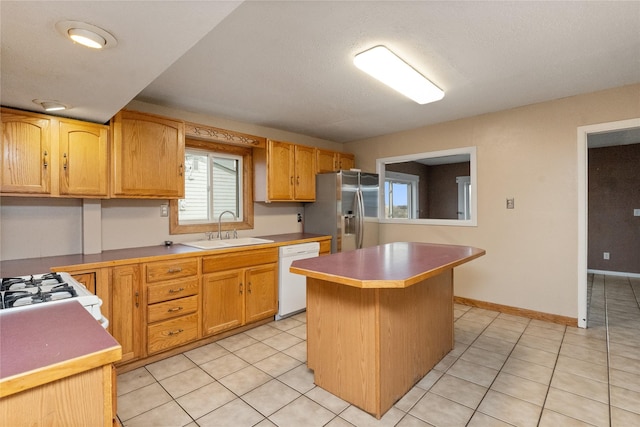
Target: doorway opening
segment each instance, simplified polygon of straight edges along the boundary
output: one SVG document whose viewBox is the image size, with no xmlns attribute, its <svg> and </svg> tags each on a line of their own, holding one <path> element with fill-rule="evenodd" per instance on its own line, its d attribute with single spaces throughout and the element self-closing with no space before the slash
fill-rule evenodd
<svg viewBox="0 0 640 427">
<path fill-rule="evenodd" d="M 578 267 L 577 275 L 578 279 L 578 327 L 587 328 L 588 308 L 587 282 L 588 278 L 587 264 L 588 254 L 588 154 L 589 142 L 598 141 L 602 144 L 606 139 L 606 134 L 621 132 L 623 133 L 615 135 L 619 142 L 621 135 L 632 135 L 640 130 L 640 118 L 578 127 L 577 131 L 578 177 Z M 610 145 L 620 145 L 620 142 L 614 143 L 612 137 Z"/>
</svg>

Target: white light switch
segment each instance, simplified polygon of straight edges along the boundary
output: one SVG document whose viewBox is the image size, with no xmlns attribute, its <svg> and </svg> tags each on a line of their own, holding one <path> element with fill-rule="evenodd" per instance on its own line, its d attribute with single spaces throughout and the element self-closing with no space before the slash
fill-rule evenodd
<svg viewBox="0 0 640 427">
<path fill-rule="evenodd" d="M 634 209 L 634 216 L 640 216 L 640 209 Z"/>
<path fill-rule="evenodd" d="M 161 217 L 168 217 L 169 211 L 169 205 L 167 204 L 162 204 L 161 207 Z"/>
</svg>

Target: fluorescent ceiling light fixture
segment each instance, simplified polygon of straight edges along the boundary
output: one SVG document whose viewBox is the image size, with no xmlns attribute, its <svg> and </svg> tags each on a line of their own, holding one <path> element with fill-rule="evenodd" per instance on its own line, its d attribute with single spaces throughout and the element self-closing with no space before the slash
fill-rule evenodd
<svg viewBox="0 0 640 427">
<path fill-rule="evenodd" d="M 56 24 L 57 31 L 74 42 L 93 49 L 102 49 L 117 46 L 117 40 L 108 32 L 94 25 L 79 21 L 61 21 Z"/>
<path fill-rule="evenodd" d="M 41 106 L 45 111 L 50 112 L 65 110 L 71 108 L 69 105 L 64 104 L 57 101 L 49 100 L 45 100 L 35 99 L 32 101 L 36 104 Z"/>
<path fill-rule="evenodd" d="M 444 97 L 444 92 L 396 55 L 384 46 L 377 46 L 355 56 L 353 61 L 357 67 L 383 83 L 411 99 L 420 104 L 424 104 L 440 100 Z"/>
</svg>

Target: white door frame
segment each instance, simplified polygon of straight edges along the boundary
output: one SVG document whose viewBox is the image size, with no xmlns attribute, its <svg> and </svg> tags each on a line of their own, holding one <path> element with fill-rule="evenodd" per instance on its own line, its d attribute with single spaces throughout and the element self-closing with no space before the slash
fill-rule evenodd
<svg viewBox="0 0 640 427">
<path fill-rule="evenodd" d="M 578 197 L 578 260 L 577 264 L 578 270 L 578 326 L 585 329 L 587 325 L 587 246 L 588 228 L 587 224 L 588 202 L 588 149 L 587 142 L 588 134 L 593 134 L 620 130 L 640 127 L 640 118 L 577 127 L 577 149 Z"/>
</svg>

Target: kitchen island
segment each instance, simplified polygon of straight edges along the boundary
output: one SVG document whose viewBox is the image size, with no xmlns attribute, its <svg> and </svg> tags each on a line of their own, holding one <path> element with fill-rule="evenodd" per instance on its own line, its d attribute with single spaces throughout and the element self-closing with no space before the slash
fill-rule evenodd
<svg viewBox="0 0 640 427">
<path fill-rule="evenodd" d="M 41 425 L 92 426 L 113 426 L 115 417 L 115 370 L 112 364 L 119 360 L 122 354 L 120 346 L 85 309 L 81 304 L 71 299 L 49 304 L 42 304 L 39 308 L 0 310 L 0 426 Z"/>
<path fill-rule="evenodd" d="M 463 246 L 397 242 L 383 245 L 316 258 L 294 261 L 290 271 L 307 276 L 307 365 L 314 371 L 315 384 L 379 418 L 450 351 L 454 344 L 453 321 L 453 268 L 484 255 L 485 250 Z"/>
</svg>

